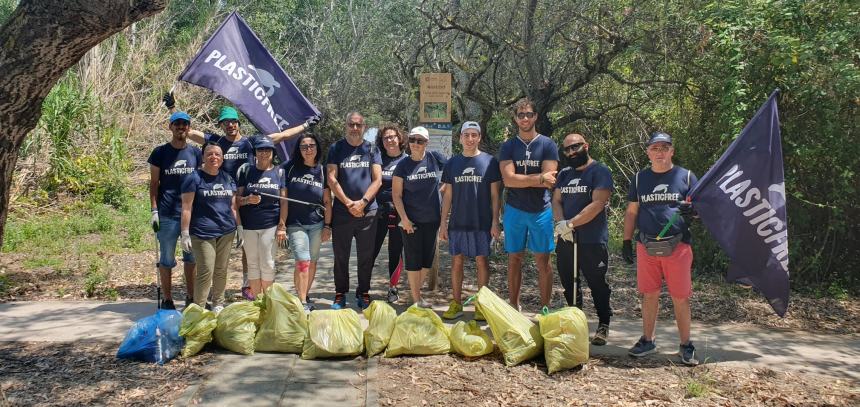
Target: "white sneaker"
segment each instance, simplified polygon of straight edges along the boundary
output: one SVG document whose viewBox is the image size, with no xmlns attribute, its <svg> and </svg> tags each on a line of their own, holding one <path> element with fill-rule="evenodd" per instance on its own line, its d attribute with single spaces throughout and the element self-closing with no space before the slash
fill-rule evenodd
<svg viewBox="0 0 860 407">
<path fill-rule="evenodd" d="M 216 315 L 220 313 L 224 308 L 224 306 L 220 305 L 213 307 L 213 311 Z"/>
<path fill-rule="evenodd" d="M 423 308 L 432 308 L 432 305 L 422 297 L 419 300 L 417 303 L 418 307 Z"/>
</svg>

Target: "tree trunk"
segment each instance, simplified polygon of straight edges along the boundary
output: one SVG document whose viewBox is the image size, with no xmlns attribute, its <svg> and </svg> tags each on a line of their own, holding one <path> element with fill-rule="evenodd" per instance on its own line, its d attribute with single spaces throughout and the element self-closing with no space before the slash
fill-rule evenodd
<svg viewBox="0 0 860 407">
<path fill-rule="evenodd" d="M 167 6 L 167 0 L 110 0 L 98 1 L 76 0 L 22 0 L 17 8 L 0 29 L 0 87 L 0 149 L 0 244 L 2 246 L 11 190 L 12 175 L 16 165 L 19 149 L 25 137 L 37 124 L 41 115 L 42 103 L 52 88 L 66 71 L 81 59 L 86 52 L 107 38 L 135 22 L 160 12 Z"/>
</svg>

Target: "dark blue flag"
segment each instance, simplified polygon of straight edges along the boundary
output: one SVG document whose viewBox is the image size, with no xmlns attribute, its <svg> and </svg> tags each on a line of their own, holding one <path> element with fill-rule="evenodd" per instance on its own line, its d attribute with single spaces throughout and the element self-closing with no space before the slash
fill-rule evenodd
<svg viewBox="0 0 860 407">
<path fill-rule="evenodd" d="M 789 296 L 788 233 L 782 150 L 776 99 L 778 95 L 778 89 L 768 99 L 716 163 L 696 184 L 690 194 L 693 204 L 704 224 L 731 260 L 727 280 L 753 286 L 763 293 L 776 313 L 782 317 L 787 310 Z"/>
<path fill-rule="evenodd" d="M 320 117 L 320 112 L 301 92 L 237 12 L 232 12 L 180 75 L 178 79 L 210 89 L 232 102 L 253 124 L 258 130 L 265 134 L 275 133 L 302 123 L 312 117 Z M 287 158 L 292 148 L 281 143 L 278 146 L 278 154 L 283 161 Z"/>
</svg>

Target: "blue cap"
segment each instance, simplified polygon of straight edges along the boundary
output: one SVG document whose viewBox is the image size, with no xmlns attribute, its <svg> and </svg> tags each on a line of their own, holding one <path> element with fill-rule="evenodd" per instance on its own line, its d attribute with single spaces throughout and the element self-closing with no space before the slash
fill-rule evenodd
<svg viewBox="0 0 860 407">
<path fill-rule="evenodd" d="M 169 121 L 171 124 L 177 120 L 184 120 L 188 122 L 190 124 L 191 120 L 190 116 L 186 113 L 182 111 L 177 111 L 172 114 L 171 115 Z"/>
<path fill-rule="evenodd" d="M 649 146 L 659 142 L 663 142 L 668 144 L 672 144 L 672 139 L 670 135 L 666 133 L 657 131 L 651 134 L 649 139 L 646 145 Z"/>
<path fill-rule="evenodd" d="M 274 150 L 276 148 L 275 147 L 272 141 L 269 137 L 265 136 L 260 136 L 262 137 L 257 138 L 254 148 L 258 150 L 261 149 L 270 149 Z"/>
</svg>

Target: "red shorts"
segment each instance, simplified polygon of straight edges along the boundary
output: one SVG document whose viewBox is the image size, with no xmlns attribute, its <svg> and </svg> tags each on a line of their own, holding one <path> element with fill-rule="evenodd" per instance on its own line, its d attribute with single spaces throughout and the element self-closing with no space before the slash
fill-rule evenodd
<svg viewBox="0 0 860 407">
<path fill-rule="evenodd" d="M 691 246 L 686 243 L 678 243 L 672 254 L 665 257 L 650 256 L 642 243 L 637 243 L 637 282 L 639 292 L 644 294 L 657 292 L 661 290 L 664 278 L 671 297 L 685 299 L 692 295 L 691 268 L 693 257 Z"/>
</svg>

